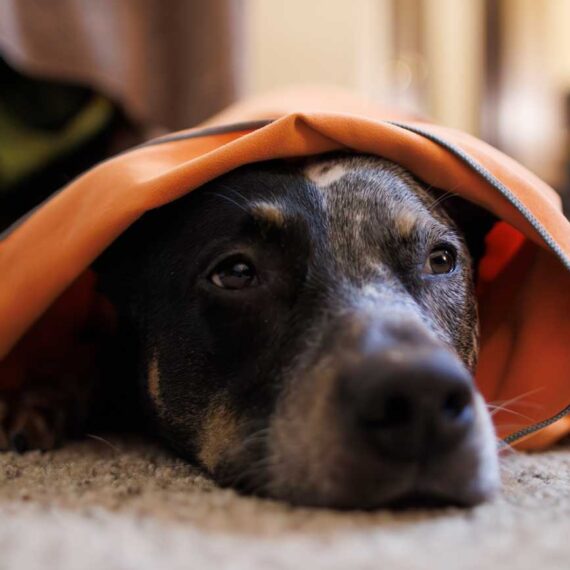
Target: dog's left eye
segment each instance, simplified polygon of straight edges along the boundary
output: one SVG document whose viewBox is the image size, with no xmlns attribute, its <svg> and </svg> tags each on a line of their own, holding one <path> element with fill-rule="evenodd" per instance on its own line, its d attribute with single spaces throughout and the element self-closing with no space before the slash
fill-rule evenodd
<svg viewBox="0 0 570 570">
<path fill-rule="evenodd" d="M 455 269 L 456 263 L 456 258 L 454 250 L 449 247 L 439 246 L 432 250 L 429 255 L 424 266 L 423 270 L 425 273 L 438 275 L 451 273 Z"/>
<path fill-rule="evenodd" d="M 247 261 L 233 258 L 222 262 L 214 269 L 209 278 L 214 285 L 220 288 L 232 290 L 239 290 L 257 285 L 258 280 L 254 266 Z"/>
</svg>

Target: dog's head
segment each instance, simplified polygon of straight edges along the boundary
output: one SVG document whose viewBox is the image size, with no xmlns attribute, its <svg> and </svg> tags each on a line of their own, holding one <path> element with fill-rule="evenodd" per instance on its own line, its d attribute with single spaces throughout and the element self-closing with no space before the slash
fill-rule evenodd
<svg viewBox="0 0 570 570">
<path fill-rule="evenodd" d="M 478 353 L 478 324 L 473 282 L 473 262 L 465 237 L 444 206 L 453 200 L 438 199 L 402 168 L 372 156 L 332 155 L 295 163 L 275 162 L 246 166 L 214 181 L 144 219 L 124 267 L 129 267 L 128 310 L 138 344 L 139 366 L 160 431 L 180 453 L 198 461 L 218 482 L 251 492 L 309 505 L 368 508 L 419 498 L 472 506 L 493 494 L 498 484 L 495 438 L 487 410 L 471 379 Z M 482 240 L 468 233 L 472 252 L 478 255 Z"/>
</svg>

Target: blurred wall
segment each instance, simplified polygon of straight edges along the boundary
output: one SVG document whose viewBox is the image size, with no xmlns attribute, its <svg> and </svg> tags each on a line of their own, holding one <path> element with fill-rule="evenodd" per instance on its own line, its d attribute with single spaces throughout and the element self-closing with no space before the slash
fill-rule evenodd
<svg viewBox="0 0 570 570">
<path fill-rule="evenodd" d="M 392 20 L 392 0 L 247 0 L 245 4 L 248 10 L 250 65 L 247 86 L 250 93 L 256 93 L 294 83 L 330 83 L 335 85 L 355 88 L 372 95 L 378 95 L 385 86 L 387 77 L 384 69 L 392 57 L 392 32 L 389 24 Z"/>
<path fill-rule="evenodd" d="M 429 114 L 441 122 L 478 133 L 483 47 L 481 40 L 484 22 L 483 12 L 484 0 L 461 2 L 454 0 L 315 0 L 247 0 L 249 71 L 246 81 L 248 93 L 256 93 L 294 83 L 330 83 L 358 90 L 381 101 Z"/>
<path fill-rule="evenodd" d="M 502 0 L 500 5 L 501 37 L 501 49 L 499 55 L 501 62 L 501 73 L 499 78 L 497 104 L 497 126 L 498 142 L 505 151 L 512 155 L 553 184 L 559 186 L 565 158 L 565 140 L 567 136 L 567 118 L 565 114 L 565 102 L 570 94 L 570 0 Z"/>
<path fill-rule="evenodd" d="M 382 102 L 425 114 L 437 121 L 478 135 L 503 149 L 557 187 L 562 184 L 568 129 L 565 107 L 570 99 L 570 0 L 244 0 L 246 22 L 248 26 L 246 92 L 255 93 L 296 83 L 330 83 L 358 90 Z"/>
<path fill-rule="evenodd" d="M 480 112 L 484 81 L 484 51 L 485 47 L 484 14 L 484 0 L 429 0 L 424 2 L 423 11 L 425 35 L 425 58 L 428 71 L 428 79 L 426 109 L 431 116 L 444 124 L 469 131 L 475 134 L 480 134 Z"/>
</svg>

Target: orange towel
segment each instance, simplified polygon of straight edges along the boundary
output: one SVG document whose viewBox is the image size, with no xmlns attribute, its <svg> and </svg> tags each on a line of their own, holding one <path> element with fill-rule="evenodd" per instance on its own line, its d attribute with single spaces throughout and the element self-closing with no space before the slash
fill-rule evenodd
<svg viewBox="0 0 570 570">
<path fill-rule="evenodd" d="M 465 133 L 389 113 L 342 93 L 314 91 L 256 100 L 236 105 L 199 127 L 163 137 L 119 155 L 91 169 L 3 235 L 0 244 L 0 359 L 0 388 L 23 382 L 32 357 L 37 335 L 45 334 L 51 320 L 61 332 L 60 341 L 69 343 L 83 318 L 85 326 L 109 309 L 95 294 L 93 278 L 84 275 L 95 258 L 144 212 L 170 202 L 214 178 L 241 165 L 269 159 L 317 154 L 341 148 L 379 155 L 400 164 L 429 185 L 454 192 L 491 210 L 502 220 L 489 234 L 478 287 L 483 339 L 476 381 L 486 399 L 506 408 L 493 415 L 499 435 L 528 448 L 545 446 L 570 431 L 570 224 L 562 214 L 558 196 L 550 187 L 507 156 Z M 77 301 L 82 297 L 89 308 L 78 312 Z M 47 311 L 57 299 L 57 310 Z"/>
</svg>

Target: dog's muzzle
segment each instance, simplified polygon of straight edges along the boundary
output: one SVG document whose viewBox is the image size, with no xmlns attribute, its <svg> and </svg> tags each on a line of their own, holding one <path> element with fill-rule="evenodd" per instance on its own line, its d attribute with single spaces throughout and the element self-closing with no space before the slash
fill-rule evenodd
<svg viewBox="0 0 570 570">
<path fill-rule="evenodd" d="M 386 319 L 368 315 L 362 320 L 351 317 L 330 327 L 321 344 L 316 364 L 305 373 L 304 387 L 290 392 L 281 417 L 275 427 L 279 460 L 289 466 L 289 472 L 299 474 L 278 494 L 296 502 L 352 508 L 372 508 L 404 502 L 410 497 L 427 499 L 434 504 L 474 505 L 488 499 L 496 492 L 499 482 L 495 437 L 489 415 L 466 366 L 453 349 L 440 339 L 419 319 Z"/>
</svg>

